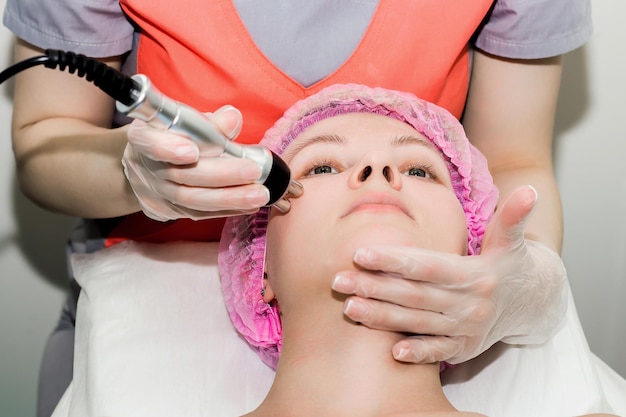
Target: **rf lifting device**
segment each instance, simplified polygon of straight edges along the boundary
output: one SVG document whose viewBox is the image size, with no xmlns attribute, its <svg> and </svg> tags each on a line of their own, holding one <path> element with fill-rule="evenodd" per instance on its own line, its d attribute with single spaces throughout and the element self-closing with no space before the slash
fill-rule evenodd
<svg viewBox="0 0 626 417">
<path fill-rule="evenodd" d="M 44 55 L 19 62 L 0 73 L 0 83 L 25 69 L 40 65 L 53 69 L 67 70 L 91 82 L 115 100 L 117 110 L 123 114 L 143 121 L 156 128 L 167 130 L 185 135 L 196 141 L 219 147 L 224 153 L 234 157 L 249 159 L 258 164 L 262 172 L 261 176 L 257 181 L 269 190 L 270 198 L 267 206 L 273 206 L 282 212 L 287 212 L 290 208 L 289 197 L 299 197 L 302 193 L 302 187 L 300 183 L 292 179 L 289 168 L 281 158 L 268 149 L 260 145 L 245 145 L 234 142 L 226 138 L 206 116 L 191 107 L 176 101 L 159 92 L 145 75 L 140 74 L 128 76 L 103 63 L 79 54 L 56 50 L 46 50 Z"/>
</svg>

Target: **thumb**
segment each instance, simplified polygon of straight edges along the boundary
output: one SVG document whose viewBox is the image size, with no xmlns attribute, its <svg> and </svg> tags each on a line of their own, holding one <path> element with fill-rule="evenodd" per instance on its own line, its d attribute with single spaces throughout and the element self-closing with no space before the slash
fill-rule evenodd
<svg viewBox="0 0 626 417">
<path fill-rule="evenodd" d="M 527 221 L 535 206 L 538 198 L 538 193 L 534 187 L 529 185 L 516 188 L 505 200 L 502 205 L 496 212 L 493 217 L 486 230 L 482 246 L 482 253 L 486 253 L 503 248 L 508 248 L 517 244 L 524 240 L 524 232 Z"/>
<path fill-rule="evenodd" d="M 233 140 L 239 135 L 242 125 L 242 115 L 239 110 L 231 105 L 225 105 L 213 113 L 208 115 L 210 118 L 228 139 Z"/>
</svg>

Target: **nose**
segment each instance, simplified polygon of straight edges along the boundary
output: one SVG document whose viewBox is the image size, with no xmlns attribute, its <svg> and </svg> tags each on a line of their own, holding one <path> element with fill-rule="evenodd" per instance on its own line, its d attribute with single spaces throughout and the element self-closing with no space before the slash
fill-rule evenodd
<svg viewBox="0 0 626 417">
<path fill-rule="evenodd" d="M 398 172 L 388 165 L 378 166 L 374 164 L 364 164 L 364 166 L 356 169 L 353 178 L 353 186 L 356 188 L 368 183 L 367 184 L 377 181 L 381 181 L 395 189 L 399 189 L 401 185 L 401 180 Z"/>
<path fill-rule="evenodd" d="M 360 174 L 359 179 L 360 182 L 364 182 L 371 176 L 373 169 L 369 164 L 362 169 Z M 383 176 L 387 182 L 392 182 L 393 176 L 394 174 L 389 166 L 384 166 L 381 171 Z"/>
</svg>

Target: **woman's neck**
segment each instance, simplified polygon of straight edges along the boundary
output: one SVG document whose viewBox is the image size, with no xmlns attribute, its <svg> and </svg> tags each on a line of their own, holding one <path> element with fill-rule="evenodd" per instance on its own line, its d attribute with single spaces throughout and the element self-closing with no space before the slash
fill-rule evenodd
<svg viewBox="0 0 626 417">
<path fill-rule="evenodd" d="M 332 306 L 330 312 L 326 305 L 316 308 L 317 313 L 283 318 L 283 348 L 274 383 L 265 400 L 251 416 L 269 415 L 279 417 L 284 415 L 303 417 L 359 415 L 365 417 L 416 411 L 455 410 L 445 397 L 441 388 L 438 364 L 420 365 L 406 364 L 395 361 L 392 356 L 392 346 L 404 336 L 395 333 L 375 330 L 336 317 L 342 317 L 341 307 Z"/>
</svg>

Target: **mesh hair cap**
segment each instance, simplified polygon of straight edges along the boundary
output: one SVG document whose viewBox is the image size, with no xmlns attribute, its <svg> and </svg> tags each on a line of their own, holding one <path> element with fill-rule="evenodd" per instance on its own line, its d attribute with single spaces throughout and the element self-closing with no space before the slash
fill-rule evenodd
<svg viewBox="0 0 626 417">
<path fill-rule="evenodd" d="M 266 133 L 260 143 L 280 155 L 301 132 L 319 121 L 346 113 L 371 113 L 387 116 L 407 123 L 433 143 L 442 153 L 451 176 L 454 191 L 464 210 L 468 233 L 468 255 L 478 254 L 485 229 L 494 212 L 498 196 L 498 192 L 489 173 L 486 159 L 469 141 L 460 122 L 446 110 L 411 94 L 382 88 L 374 88 L 353 84 L 330 86 L 294 104 Z M 261 294 L 263 283 L 266 237 L 269 209 L 265 207 L 255 214 L 228 218 L 226 222 L 221 237 L 218 260 L 223 292 L 230 317 L 237 330 L 258 353 L 264 362 L 275 369 L 281 349 L 282 335 L 280 319 L 275 307 L 264 302 Z"/>
</svg>

